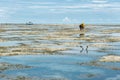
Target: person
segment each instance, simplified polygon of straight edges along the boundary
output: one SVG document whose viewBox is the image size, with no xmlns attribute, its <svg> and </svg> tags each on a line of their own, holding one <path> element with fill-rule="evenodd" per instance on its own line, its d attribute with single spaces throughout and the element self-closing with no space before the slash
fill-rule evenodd
<svg viewBox="0 0 120 80">
<path fill-rule="evenodd" d="M 85 26 L 85 24 L 83 23 L 79 25 L 80 30 L 84 30 Z"/>
</svg>

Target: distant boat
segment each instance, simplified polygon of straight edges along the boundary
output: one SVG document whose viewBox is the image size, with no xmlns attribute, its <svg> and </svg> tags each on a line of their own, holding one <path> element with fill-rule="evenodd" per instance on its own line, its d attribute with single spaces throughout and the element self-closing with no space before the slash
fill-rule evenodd
<svg viewBox="0 0 120 80">
<path fill-rule="evenodd" d="M 29 22 L 25 24 L 27 25 L 33 25 L 33 23 L 29 21 Z"/>
</svg>

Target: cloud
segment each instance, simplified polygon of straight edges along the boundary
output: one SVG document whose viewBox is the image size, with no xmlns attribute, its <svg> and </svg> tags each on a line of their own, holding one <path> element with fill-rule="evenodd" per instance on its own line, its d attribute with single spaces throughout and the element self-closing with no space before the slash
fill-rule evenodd
<svg viewBox="0 0 120 80">
<path fill-rule="evenodd" d="M 73 5 L 69 4 L 65 5 L 67 4 L 62 5 L 64 4 L 53 5 L 49 6 L 50 5 L 38 5 L 28 6 L 28 8 L 35 9 L 85 9 L 98 8 L 105 8 L 118 7 L 116 8 L 120 7 L 119 2 L 118 4 L 116 3 L 111 3 L 107 4 L 109 3 L 95 4 L 90 3 L 82 4 L 77 3 L 75 4 L 71 4 Z M 97 1 L 98 0 L 96 0 L 96 1 Z M 100 2 L 101 2 L 101 1 L 100 0 Z"/>
<path fill-rule="evenodd" d="M 29 6 L 29 8 L 36 9 L 41 9 L 39 8 L 45 9 L 49 9 L 53 8 L 58 9 L 73 9 L 82 8 L 86 8 L 86 6 L 84 5 L 79 6 L 77 5 L 71 5 L 73 6 L 65 5 L 60 6 L 62 5 L 55 6 L 57 5 L 49 6 L 43 6 L 37 5 L 35 6 Z"/>
<path fill-rule="evenodd" d="M 7 17 L 7 11 L 5 9 L 1 8 L 0 9 L 0 18 L 4 18 Z"/>
<path fill-rule="evenodd" d="M 76 5 L 58 5 L 56 6 L 56 5 L 49 6 L 48 5 L 46 6 L 46 5 L 45 6 L 41 6 L 41 5 L 30 6 L 28 8 L 30 8 L 30 9 L 49 9 L 50 11 L 53 11 L 53 12 L 57 10 L 59 13 L 60 11 L 71 11 L 71 12 L 77 11 L 77 12 L 86 11 L 88 10 L 88 11 L 93 9 L 106 9 L 106 10 L 111 8 L 119 8 L 120 6 L 119 4 L 91 4 L 90 2 L 89 4 L 76 4 Z M 108 8 L 106 9 L 106 8 Z"/>
<path fill-rule="evenodd" d="M 0 14 L 3 14 L 5 11 L 6 10 L 0 9 Z"/>
<path fill-rule="evenodd" d="M 65 23 L 70 23 L 71 21 L 71 19 L 67 17 L 65 17 L 62 21 Z"/>
<path fill-rule="evenodd" d="M 27 1 L 29 2 L 24 1 L 22 2 L 18 2 L 22 4 L 26 4 L 37 5 L 47 5 L 52 4 L 50 5 L 55 4 L 57 3 L 55 2 L 33 2 Z"/>
<path fill-rule="evenodd" d="M 17 9 L 18 11 L 18 8 L 5 7 L 0 7 L 0 18 L 5 19 L 9 19 L 7 18 L 11 17 L 11 15 L 15 13 Z"/>
<path fill-rule="evenodd" d="M 35 10 L 39 9 L 40 11 L 40 9 L 48 12 L 49 13 L 65 13 L 70 12 L 71 13 L 86 12 L 92 11 L 97 12 L 102 12 L 100 11 L 104 12 L 108 12 L 112 11 L 116 12 L 114 11 L 120 12 L 120 7 L 119 3 L 114 3 L 116 2 L 112 3 L 98 3 L 100 4 L 96 3 L 83 3 L 85 4 L 78 3 L 74 4 L 74 3 L 65 4 L 64 2 L 64 4 L 60 3 L 56 5 L 34 5 L 28 6 L 29 9 L 34 10 L 35 8 Z M 95 0 L 97 1 L 99 0 Z"/>
<path fill-rule="evenodd" d="M 109 1 L 105 0 L 92 0 L 93 3 L 107 3 Z"/>
</svg>

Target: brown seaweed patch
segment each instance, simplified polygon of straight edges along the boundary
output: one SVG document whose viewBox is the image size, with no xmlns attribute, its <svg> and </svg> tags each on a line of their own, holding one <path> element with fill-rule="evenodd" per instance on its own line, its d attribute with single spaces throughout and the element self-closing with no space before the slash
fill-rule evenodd
<svg viewBox="0 0 120 80">
<path fill-rule="evenodd" d="M 0 33 L 3 32 L 5 32 L 7 30 L 1 29 L 0 28 Z"/>
<path fill-rule="evenodd" d="M 4 53 L 8 52 L 8 48 L 6 47 L 2 47 L 1 45 L 0 49 L 0 53 Z"/>
<path fill-rule="evenodd" d="M 107 39 L 107 42 L 119 42 L 120 41 L 120 37 L 111 37 Z"/>
<path fill-rule="evenodd" d="M 118 28 L 115 29 L 103 30 L 100 32 L 108 34 L 111 33 L 120 33 L 120 29 Z"/>
<path fill-rule="evenodd" d="M 56 53 L 56 54 L 60 51 L 64 51 L 69 49 L 67 48 L 43 48 L 42 51 L 43 49 L 43 53 L 51 54 L 52 53 Z"/>
<path fill-rule="evenodd" d="M 120 56 L 114 55 L 109 55 L 101 57 L 99 61 L 102 62 L 120 62 Z"/>
<path fill-rule="evenodd" d="M 40 54 L 52 54 L 53 53 L 58 54 L 59 51 L 63 51 L 68 50 L 71 48 L 67 48 L 57 47 L 59 48 L 53 47 L 49 48 L 49 46 L 42 44 L 41 46 L 36 46 L 32 47 L 25 45 L 16 46 L 6 47 L 1 47 L 0 51 L 0 53 L 1 51 L 0 56 L 7 56 L 20 55 L 28 55 L 33 54 L 31 55 Z M 44 47 L 42 46 L 44 45 Z"/>
<path fill-rule="evenodd" d="M 91 62 L 86 62 L 80 63 L 80 65 L 84 65 L 95 66 L 102 66 L 101 63 L 100 65 L 98 61 L 89 61 Z"/>
<path fill-rule="evenodd" d="M 0 42 L 6 42 L 7 40 L 2 38 L 1 37 Z"/>
<path fill-rule="evenodd" d="M 91 61 L 89 62 L 77 63 L 81 65 L 93 66 L 103 68 L 115 70 L 120 70 L 120 67 L 119 67 L 112 65 L 103 64 L 103 62 L 99 61 Z"/>
<path fill-rule="evenodd" d="M 113 46 L 109 46 L 109 44 L 105 43 L 97 43 L 89 45 L 92 47 L 103 48 L 113 48 Z"/>
<path fill-rule="evenodd" d="M 80 74 L 79 78 L 82 79 L 88 79 L 95 78 L 100 76 L 100 74 L 97 74 L 89 73 L 87 74 Z"/>
<path fill-rule="evenodd" d="M 80 42 L 65 42 L 63 43 L 58 44 L 61 45 L 65 45 L 63 46 L 73 47 L 81 45 L 80 44 Z"/>
<path fill-rule="evenodd" d="M 74 34 L 79 34 L 80 32 L 80 31 L 75 29 L 69 30 L 70 29 L 66 30 L 62 30 L 55 32 L 51 33 L 57 36 L 70 36 Z"/>
<path fill-rule="evenodd" d="M 120 40 L 120 38 L 118 37 L 105 37 L 99 38 L 96 37 L 92 38 L 85 38 L 83 39 L 89 42 L 119 42 Z"/>
<path fill-rule="evenodd" d="M 21 34 L 28 35 L 38 35 L 42 33 L 46 33 L 48 31 L 41 31 L 43 32 L 39 31 L 34 31 L 30 30 L 32 31 L 21 31 Z"/>
<path fill-rule="evenodd" d="M 4 62 L 0 62 L 0 71 L 10 70 L 14 70 L 27 68 L 33 68 L 31 66 L 27 66 L 20 64 L 12 64 Z"/>
<path fill-rule="evenodd" d="M 1 78 L 5 80 L 67 80 L 69 79 L 62 77 L 64 78 L 56 78 L 58 77 L 54 78 L 42 78 L 33 76 L 33 77 L 28 76 L 24 76 L 18 75 L 19 76 L 7 75 L 1 74 L 0 77 Z"/>
<path fill-rule="evenodd" d="M 60 36 L 52 35 L 48 35 L 50 36 L 46 36 L 41 39 L 48 40 L 74 40 L 78 38 L 74 38 L 70 36 Z"/>
</svg>

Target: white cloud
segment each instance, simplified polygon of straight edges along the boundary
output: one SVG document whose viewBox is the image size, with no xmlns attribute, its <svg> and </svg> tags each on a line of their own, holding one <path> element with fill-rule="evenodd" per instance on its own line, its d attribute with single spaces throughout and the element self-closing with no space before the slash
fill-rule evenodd
<svg viewBox="0 0 120 80">
<path fill-rule="evenodd" d="M 71 21 L 71 19 L 67 17 L 65 17 L 62 21 L 66 23 L 70 23 Z"/>
<path fill-rule="evenodd" d="M 49 6 L 41 6 L 37 5 L 35 6 L 29 6 L 29 8 L 35 9 L 39 8 L 38 9 L 42 8 L 43 9 L 49 9 L 53 8 L 58 9 L 73 9 L 82 8 L 86 8 L 86 5 L 74 5 L 70 6 L 68 5 L 64 5 L 60 6 L 62 5 L 55 6 L 57 5 Z"/>
<path fill-rule="evenodd" d="M 7 12 L 5 9 L 0 8 L 0 18 L 5 18 L 7 15 L 6 16 Z"/>
<path fill-rule="evenodd" d="M 22 1 L 24 2 L 19 2 L 23 4 L 27 4 L 38 5 L 36 4 L 43 5 L 54 4 L 58 4 L 55 2 L 33 2 L 27 1 L 29 2 Z"/>
<path fill-rule="evenodd" d="M 107 3 L 109 1 L 105 0 L 92 0 L 93 3 Z"/>
<path fill-rule="evenodd" d="M 108 8 L 112 5 L 108 4 L 92 4 L 88 6 L 92 9 L 100 9 L 105 8 L 103 9 Z"/>
<path fill-rule="evenodd" d="M 120 7 L 119 2 L 118 4 L 116 3 L 109 3 L 95 4 L 89 3 L 85 4 L 81 4 L 78 3 L 73 5 L 66 4 L 68 5 L 59 5 L 61 4 L 57 5 L 53 5 L 49 6 L 48 5 L 44 5 L 40 6 L 42 5 L 29 6 L 28 8 L 35 9 L 84 9 L 89 8 L 87 9 L 96 8 L 109 8 L 116 7 L 116 8 Z"/>
<path fill-rule="evenodd" d="M 4 7 L 0 7 L 0 18 L 4 19 L 8 19 L 11 15 L 12 14 L 14 14 L 16 12 L 17 8 Z"/>
<path fill-rule="evenodd" d="M 85 12 L 85 10 L 96 9 L 101 9 L 105 8 L 103 9 L 107 8 L 111 8 L 116 7 L 116 8 L 120 7 L 120 5 L 115 4 L 117 5 L 107 4 L 78 4 L 74 5 L 70 5 L 72 6 L 66 5 L 61 5 L 63 6 L 57 5 L 59 6 L 54 5 L 50 6 L 38 6 L 40 5 L 33 6 L 29 6 L 30 9 L 49 9 L 50 11 L 54 11 L 59 10 L 60 11 L 64 10 L 68 11 L 72 10 L 70 11 L 80 11 L 84 10 Z"/>
<path fill-rule="evenodd" d="M 70 5 L 70 4 L 65 5 L 67 4 L 52 5 L 48 6 L 50 5 L 40 5 L 28 6 L 28 8 L 33 9 L 40 9 L 49 10 L 51 14 L 52 13 L 59 13 L 74 12 L 81 12 L 88 11 L 86 12 L 91 11 L 101 12 L 99 11 L 105 12 L 103 11 L 107 12 L 108 11 L 109 13 L 110 9 L 112 11 L 117 11 L 118 12 L 119 11 L 120 13 L 120 7 L 119 3 L 104 3 L 100 4 L 94 3 L 88 3 L 84 4 L 77 3 L 75 4 Z"/>
</svg>

